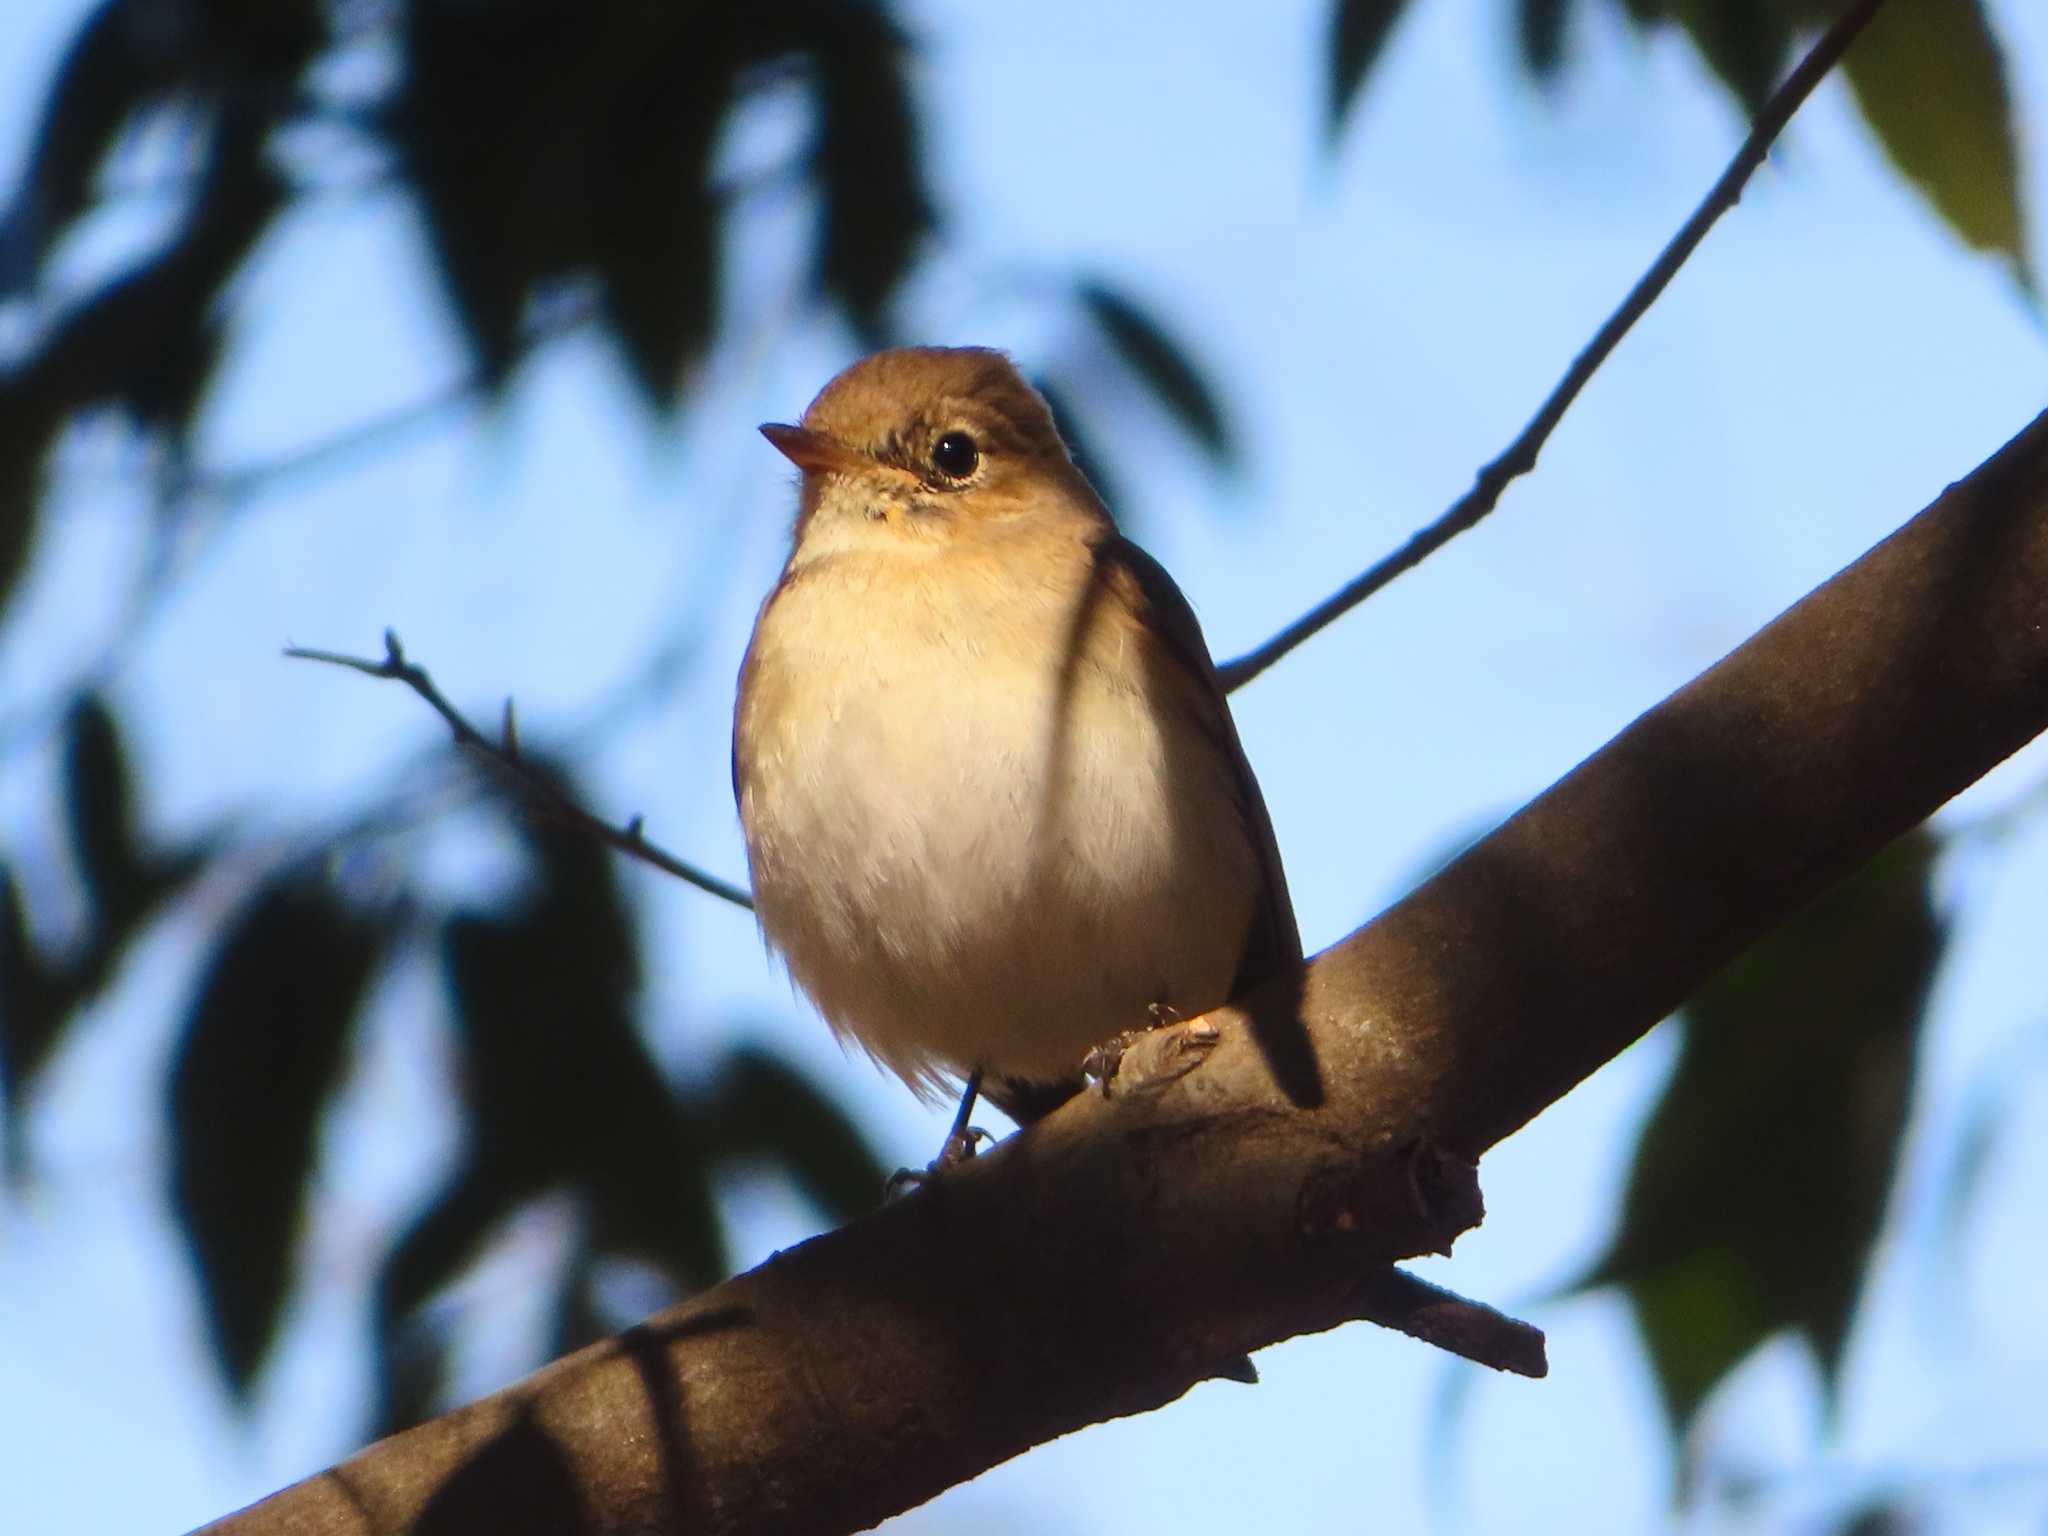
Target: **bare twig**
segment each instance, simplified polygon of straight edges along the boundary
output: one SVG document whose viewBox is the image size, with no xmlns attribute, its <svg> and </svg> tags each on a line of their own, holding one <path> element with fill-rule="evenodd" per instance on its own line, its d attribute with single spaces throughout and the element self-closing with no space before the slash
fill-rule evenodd
<svg viewBox="0 0 2048 1536">
<path fill-rule="evenodd" d="M 509 699 L 504 708 L 502 740 L 494 742 L 477 730 L 438 689 L 425 669 L 407 659 L 395 631 L 385 630 L 385 658 L 376 660 L 305 647 L 286 647 L 285 656 L 339 666 L 373 677 L 403 682 L 442 717 L 458 744 L 480 755 L 511 776 L 522 789 L 550 810 L 622 853 L 653 866 L 697 888 L 749 911 L 754 906 L 747 891 L 693 866 L 646 839 L 643 818 L 636 814 L 622 827 L 614 827 L 591 814 L 527 764 L 520 745 L 513 707 Z"/>
<path fill-rule="evenodd" d="M 1489 515 L 1510 482 L 1534 468 L 1539 452 L 1576 398 L 1631 328 L 1646 313 L 1721 216 L 1737 204 L 1743 188 L 1785 126 L 1885 1 L 1855 0 L 1817 42 L 1759 112 L 1748 137 L 1702 202 L 1583 350 L 1528 424 L 1504 451 L 1480 470 L 1472 487 L 1445 512 L 1337 592 L 1253 650 L 1218 668 L 1226 691 L 1244 685 L 1320 631 Z"/>
<path fill-rule="evenodd" d="M 1544 1334 L 1536 1327 L 1423 1280 L 1403 1269 L 1391 1267 L 1370 1271 L 1358 1285 L 1355 1298 L 1358 1317 L 1395 1330 L 1493 1369 L 1540 1379 L 1548 1374 Z"/>
</svg>

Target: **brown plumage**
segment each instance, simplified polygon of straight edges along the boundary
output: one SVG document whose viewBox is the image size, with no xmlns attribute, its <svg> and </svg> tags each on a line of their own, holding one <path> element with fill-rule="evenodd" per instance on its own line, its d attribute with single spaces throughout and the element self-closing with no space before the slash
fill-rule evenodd
<svg viewBox="0 0 2048 1536">
<path fill-rule="evenodd" d="M 1163 568 L 1123 537 L 1063 447 L 1046 404 L 999 352 L 921 348 L 879 353 L 834 378 L 795 426 L 762 429 L 804 471 L 792 557 L 761 611 L 741 673 L 733 773 L 762 930 L 831 1025 L 924 1092 L 982 1070 L 998 1103 L 1029 1120 L 1071 1092 L 1089 1047 L 1166 1012 L 1192 1018 L 1302 958 L 1273 832 L 1192 610 Z"/>
</svg>

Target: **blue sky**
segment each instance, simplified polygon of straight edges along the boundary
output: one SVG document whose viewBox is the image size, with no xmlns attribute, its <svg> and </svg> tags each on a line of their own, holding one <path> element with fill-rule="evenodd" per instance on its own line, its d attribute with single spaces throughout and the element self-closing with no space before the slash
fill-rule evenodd
<svg viewBox="0 0 2048 1536">
<path fill-rule="evenodd" d="M 1546 98 L 1517 77 L 1497 3 L 1433 0 L 1404 21 L 1336 156 L 1319 144 L 1324 5 L 1111 7 L 1052 0 L 1034 7 L 914 5 L 937 179 L 960 241 L 912 295 L 929 341 L 996 343 L 1035 363 L 1085 342 L 1029 279 L 1078 267 L 1119 279 L 1172 320 L 1211 365 L 1249 448 L 1244 472 L 1219 485 L 1140 398 L 1106 394 L 1093 421 L 1132 496 L 1118 510 L 1187 589 L 1220 656 L 1252 644 L 1429 519 L 1511 435 L 1733 151 L 1738 117 L 1683 47 L 1583 14 L 1565 87 Z M 1595 383 L 1499 515 L 1238 696 L 1236 713 L 1271 807 L 1308 944 L 1328 945 L 1394 897 L 1446 846 L 1529 796 L 1973 467 L 2041 408 L 2048 368 L 2042 328 L 1996 263 L 1964 253 L 1888 170 L 1837 86 L 1825 86 L 1743 202 Z M 802 210 L 770 202 L 744 220 L 726 341 L 681 429 L 657 439 L 599 343 L 574 342 L 526 377 L 505 409 L 240 507 L 116 691 L 167 836 L 234 814 L 253 832 L 359 808 L 437 745 L 436 722 L 402 690 L 280 661 L 286 641 L 370 652 L 388 623 L 457 699 L 484 712 L 516 692 L 528 739 L 577 745 L 651 644 L 688 643 L 692 666 L 659 706 L 630 713 L 588 765 L 593 800 L 720 872 L 743 871 L 725 756 L 734 667 L 787 535 L 788 472 L 751 429 L 793 415 L 851 354 L 844 335 L 800 320 Z M 195 1293 L 161 1196 L 160 1071 L 198 942 L 237 895 L 218 881 L 149 945 L 49 1072 L 31 1129 L 42 1182 L 0 1218 L 0 1497 L 9 1532 L 182 1530 L 345 1454 L 367 1338 L 364 1292 L 385 1242 L 434 1180 L 449 1139 L 441 998 L 422 972 L 394 979 L 327 1137 L 302 1297 L 251 1424 L 235 1422 L 210 1372 Z M 1790 1518 L 1878 1475 L 2048 1463 L 2036 1388 L 2048 1366 L 2034 1289 L 2048 1246 L 2037 1190 L 2048 1164 L 2037 954 L 2048 832 L 2039 820 L 1953 858 L 1945 877 L 1965 924 L 1947 967 L 1880 1279 L 1853 1338 L 1840 1435 L 1823 1446 L 1813 1372 L 1789 1345 L 1754 1359 L 1711 1405 L 1696 1448 L 1709 1463 L 1785 1474 L 1769 1508 Z M 1410 1530 L 1426 1519 L 1425 1436 L 1445 1362 L 1408 1340 L 1362 1327 L 1269 1350 L 1258 1389 L 1212 1384 L 1165 1411 L 1046 1446 L 902 1519 L 900 1530 Z M 431 391 L 463 366 L 407 206 L 377 195 L 325 198 L 274 239 L 248 278 L 236 358 L 202 425 L 208 462 L 255 460 Z M 1454 1454 L 1468 1527 L 1635 1531 L 1661 1522 L 1669 1473 L 1651 1387 L 1617 1302 L 1548 1305 L 1552 1379 L 1478 1383 Z M 633 875 L 653 933 L 655 1047 L 679 1074 L 729 1039 L 767 1038 L 851 1103 L 892 1160 L 928 1157 L 944 1120 L 838 1047 L 762 955 L 749 918 L 643 871 Z M 1668 1042 L 1653 1036 L 1502 1147 L 1484 1167 L 1490 1217 L 1431 1277 L 1504 1305 L 1553 1289 L 1597 1250 Z M 0 633 L 0 705 L 35 696 L 93 648 L 115 612 L 142 500 L 90 464 L 65 481 L 28 597 Z M 496 1385 L 531 1332 L 559 1213 L 537 1212 L 450 1302 L 481 1322 L 465 1384 Z M 1973 1096 L 2002 1075 L 2020 1096 L 1956 1265 L 1936 1257 L 1934 1198 Z M 48 68 L 85 8 L 74 0 L 17 0 L 0 69 L 0 163 L 16 165 Z M 438 889 L 471 890 L 503 873 L 507 851 L 462 817 L 420 836 Z M 816 1218 L 761 1178 L 727 1195 L 745 1261 L 807 1234 Z M 47 857 L 48 760 L 0 778 L 0 841 Z M 1950 1517 L 1974 1532 L 2039 1521 L 2040 1478 L 1972 1480 Z M 2048 14 L 2000 0 L 2020 101 L 2043 100 Z M 2048 773 L 2033 750 L 1947 813 L 1985 815 Z M 735 130 L 734 163 L 772 154 L 793 125 L 769 102 Z M 2048 204 L 2037 154 L 2029 205 Z"/>
</svg>

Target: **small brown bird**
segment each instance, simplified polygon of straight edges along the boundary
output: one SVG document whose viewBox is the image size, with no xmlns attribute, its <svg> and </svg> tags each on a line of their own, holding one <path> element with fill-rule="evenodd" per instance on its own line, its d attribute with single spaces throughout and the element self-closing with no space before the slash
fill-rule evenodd
<svg viewBox="0 0 2048 1536">
<path fill-rule="evenodd" d="M 831 380 L 796 426 L 764 425 L 761 432 L 803 472 L 792 554 L 759 615 L 740 676 L 733 771 L 762 933 L 831 1025 L 926 1097 L 968 1083 L 947 1155 L 957 1156 L 976 1088 L 1027 1124 L 1077 1091 L 1089 1049 L 1122 1032 L 1206 1011 L 1302 957 L 1272 827 L 1193 612 L 1165 570 L 1123 536 L 1063 445 L 1045 400 L 995 350 L 908 348 L 871 355 Z"/>
</svg>

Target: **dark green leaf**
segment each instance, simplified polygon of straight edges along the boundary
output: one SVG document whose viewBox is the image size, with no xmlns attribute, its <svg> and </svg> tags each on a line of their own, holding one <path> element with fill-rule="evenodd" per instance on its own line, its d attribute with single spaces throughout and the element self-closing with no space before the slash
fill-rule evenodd
<svg viewBox="0 0 2048 1536">
<path fill-rule="evenodd" d="M 82 878 L 101 929 L 117 926 L 144 901 L 147 872 L 135 830 L 129 774 L 112 715 L 101 698 L 88 695 L 74 706 L 65 725 L 64 771 L 70 834 Z"/>
<path fill-rule="evenodd" d="M 124 759 L 115 720 L 102 699 L 86 695 L 74 706 L 66 722 L 64 764 L 68 823 L 74 854 L 91 907 L 92 923 L 86 946 L 66 975 L 75 1004 L 91 997 L 107 981 L 125 948 L 161 904 L 197 872 L 207 854 L 204 847 L 163 855 L 145 847 L 137 834 L 133 816 L 131 776 Z"/>
<path fill-rule="evenodd" d="M 1153 317 L 1127 297 L 1099 281 L 1080 284 L 1076 295 L 1115 351 L 1175 419 L 1220 466 L 1234 463 L 1237 449 L 1222 410 L 1208 384 L 1182 348 Z"/>
<path fill-rule="evenodd" d="M 447 925 L 444 948 L 468 1081 L 472 1161 L 493 1179 L 530 1193 L 566 1188 L 583 1196 L 596 1250 L 648 1257 L 690 1286 L 723 1276 L 726 1261 L 705 1170 L 675 1099 L 637 1032 L 632 1010 L 640 979 L 639 938 L 616 881 L 616 855 L 582 830 L 556 818 L 534 818 L 522 825 L 538 870 L 534 889 L 516 910 L 502 915 L 457 917 Z"/>
<path fill-rule="evenodd" d="M 711 1088 L 706 1109 L 711 1151 L 723 1159 L 756 1159 L 784 1169 L 818 1210 L 837 1222 L 873 1209 L 883 1188 L 884 1172 L 872 1150 L 840 1106 L 789 1064 L 766 1052 L 743 1046 L 730 1055 Z"/>
<path fill-rule="evenodd" d="M 0 295 L 31 287 L 53 242 L 85 208 L 95 172 L 135 114 L 158 99 L 176 80 L 175 62 L 150 45 L 152 32 L 175 29 L 152 28 L 137 0 L 104 0 L 81 24 L 57 67 L 37 128 L 22 189 L 0 228 Z"/>
<path fill-rule="evenodd" d="M 620 185 L 601 209 L 597 252 L 606 318 L 642 392 L 657 410 L 675 405 L 689 365 L 701 357 L 711 338 L 716 306 L 717 208 L 703 185 L 708 136 L 693 147 L 678 133 L 675 141 L 648 147 L 642 160 L 620 162 Z"/>
<path fill-rule="evenodd" d="M 258 96 L 270 96 L 268 107 L 274 111 L 288 106 L 291 86 L 330 40 L 330 0 L 203 0 L 194 7 L 197 43 L 207 86 L 224 93 L 232 102 Z M 146 11 L 161 0 L 145 0 Z"/>
<path fill-rule="evenodd" d="M 396 1243 L 379 1271 L 373 1307 L 377 1401 L 370 1427 L 373 1437 L 392 1433 L 426 1419 L 442 1406 L 447 1368 L 447 1330 L 426 1314 L 426 1302 L 452 1281 L 475 1259 L 494 1230 L 511 1216 L 531 1191 L 506 1185 L 490 1170 L 471 1165 L 461 1167 Z"/>
<path fill-rule="evenodd" d="M 1405 5 L 1405 0 L 1337 0 L 1331 33 L 1329 60 L 1328 135 L 1333 142 L 1340 134 L 1357 95 L 1382 50 Z"/>
<path fill-rule="evenodd" d="M 26 1172 L 23 1112 L 27 1088 L 56 1045 L 71 1014 L 71 1000 L 60 978 L 44 962 L 34 944 L 12 869 L 0 861 L 0 1113 L 5 1115 L 5 1167 L 12 1177 Z"/>
<path fill-rule="evenodd" d="M 1835 1536 L 1909 1536 L 1925 1528 L 1925 1521 L 1902 1496 L 1869 1498 L 1845 1510 L 1834 1528 Z"/>
<path fill-rule="evenodd" d="M 887 341 L 886 309 L 938 221 L 925 180 L 920 127 L 908 77 L 907 41 L 880 4 L 841 2 L 807 9 L 808 48 L 813 61 L 818 123 L 815 174 L 822 205 L 816 279 L 819 290 L 839 303 L 863 341 L 872 346 Z"/>
<path fill-rule="evenodd" d="M 561 919 L 563 908 L 549 902 L 512 919 L 461 917 L 449 923 L 445 948 L 468 1084 L 468 1130 L 477 1176 L 526 1199 L 557 1189 L 582 1200 L 595 1251 L 647 1258 L 688 1289 L 722 1278 L 728 1266 L 705 1165 L 676 1102 L 634 1028 L 621 972 L 601 959 L 605 941 Z"/>
<path fill-rule="evenodd" d="M 582 994 L 593 999 L 617 999 L 622 1005 L 637 991 L 641 977 L 638 933 L 618 881 L 619 855 L 567 819 L 530 809 L 530 802 L 515 799 L 512 810 L 536 866 L 537 886 L 531 915 Z M 580 792 L 569 776 L 531 758 L 526 766 L 533 772 L 551 775 L 565 797 L 580 803 Z"/>
<path fill-rule="evenodd" d="M 639 978 L 638 937 L 616 882 L 614 855 L 586 833 L 555 818 L 522 821 L 536 869 L 531 886 L 506 911 L 456 916 L 444 928 L 443 949 L 466 1085 L 463 1174 L 396 1253 L 380 1288 L 379 1325 L 386 1428 L 430 1408 L 437 1348 L 418 1314 L 423 1301 L 466 1264 L 488 1228 L 524 1202 L 550 1194 L 573 1196 L 583 1219 L 576 1262 L 565 1279 L 557 1322 L 566 1329 L 596 1316 L 587 1273 L 598 1259 L 613 1255 L 648 1261 L 682 1291 L 701 1287 L 729 1272 L 724 1241 L 703 1157 L 685 1115 L 637 1033 L 631 1009 Z"/>
<path fill-rule="evenodd" d="M 476 6 L 452 0 L 420 0 L 406 12 L 404 80 L 396 109 L 383 126 L 413 185 L 447 292 L 488 382 L 501 386 L 527 346 L 528 309 L 564 282 L 592 279 L 606 323 L 644 393 L 658 406 L 668 406 L 711 337 L 717 297 L 718 210 L 707 185 L 710 156 L 744 58 L 739 17 L 723 8 L 647 6 Z"/>
<path fill-rule="evenodd" d="M 1892 160 L 1969 246 L 2006 256 L 2023 278 L 2031 278 L 2021 201 L 2019 152 L 2012 99 L 2001 50 L 1979 0 L 1917 0 L 1882 7 L 1842 63 L 1857 104 Z"/>
<path fill-rule="evenodd" d="M 1785 13 L 1785 0 L 1631 0 L 1631 9 L 1639 22 L 1672 18 L 1683 27 L 1707 65 L 1752 113 L 1765 101 L 1785 73 L 1793 39 L 1793 24 Z"/>
<path fill-rule="evenodd" d="M 22 373 L 22 387 L 37 399 L 39 411 L 58 414 L 98 405 L 121 403 L 144 425 L 160 425 L 167 411 L 188 410 L 199 389 L 195 373 L 211 356 L 205 334 L 213 324 L 212 306 L 284 205 L 285 189 L 266 159 L 264 126 L 255 119 L 230 116 L 218 128 L 204 183 L 184 224 L 167 246 L 66 314 Z"/>
<path fill-rule="evenodd" d="M 184 446 L 224 355 L 227 329 L 219 313 L 202 310 L 189 327 L 167 329 L 161 347 L 151 356 L 137 360 L 135 371 L 123 392 L 127 406 L 140 427 L 161 432 L 172 445 Z"/>
<path fill-rule="evenodd" d="M 1937 842 L 1923 830 L 1912 833 L 1851 879 L 1734 962 L 1685 1006 L 1680 1062 L 1638 1146 L 1617 1234 L 1584 1285 L 1621 1285 L 1634 1309 L 1672 1426 L 1682 1428 L 1725 1374 L 1771 1336 L 1790 1328 L 1812 1346 L 1832 1395 L 1853 1309 L 1887 1201 L 1905 1122 L 1924 1010 L 1946 934 L 1929 889 Z"/>
<path fill-rule="evenodd" d="M 62 412 L 34 396 L 22 381 L 0 378 L 0 612 L 27 566 L 36 540 L 45 463 L 63 422 Z"/>
<path fill-rule="evenodd" d="M 1572 0 L 1519 0 L 1517 40 L 1522 61 L 1530 74 L 1540 81 L 1555 79 L 1562 65 L 1566 31 L 1571 11 Z"/>
<path fill-rule="evenodd" d="M 690 49 L 657 49 L 656 57 L 673 56 L 691 72 L 678 80 L 673 69 L 647 70 L 620 80 L 620 93 L 608 108 L 609 148 L 597 164 L 592 188 L 594 259 L 601 283 L 607 321 L 643 393 L 657 409 L 674 405 L 689 364 L 699 358 L 711 339 L 716 311 L 719 209 L 708 188 L 714 138 L 732 88 L 733 58 L 720 33 L 700 19 Z"/>
<path fill-rule="evenodd" d="M 402 81 L 394 109 L 383 126 L 411 184 L 448 295 L 479 365 L 494 388 L 504 385 L 520 355 L 526 310 L 543 281 L 573 270 L 588 257 L 589 233 L 584 178 L 591 173 L 588 134 L 601 96 L 616 83 L 599 77 L 595 52 L 609 8 L 560 5 L 472 5 L 453 0 L 418 0 L 404 8 Z"/>
<path fill-rule="evenodd" d="M 345 904 L 320 878 L 289 872 L 266 881 L 233 920 L 209 961 L 173 1059 L 169 1100 L 174 1206 L 198 1272 L 210 1331 L 227 1385 L 244 1401 L 275 1333 L 290 1286 L 293 1253 L 310 1179 L 320 1117 L 343 1069 L 351 1025 L 370 984 L 387 934 L 387 925 Z"/>
</svg>

